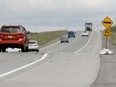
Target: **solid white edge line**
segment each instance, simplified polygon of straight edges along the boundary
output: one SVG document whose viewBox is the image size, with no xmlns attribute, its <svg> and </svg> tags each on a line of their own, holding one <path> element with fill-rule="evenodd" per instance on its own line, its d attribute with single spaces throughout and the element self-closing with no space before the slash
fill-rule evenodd
<svg viewBox="0 0 116 87">
<path fill-rule="evenodd" d="M 41 61 L 47 57 L 48 53 L 46 53 L 43 57 L 31 63 L 21 67 L 10 71 L 6 73 L 0 75 L 0 79 L 1 78 L 3 77 L 11 74 L 23 69 L 35 64 L 36 64 L 36 63 Z"/>
<path fill-rule="evenodd" d="M 92 30 L 92 34 L 90 38 L 87 43 L 86 43 L 84 47 L 83 47 L 79 50 L 74 53 L 78 53 L 84 49 L 90 42 L 93 36 L 93 32 Z"/>
</svg>

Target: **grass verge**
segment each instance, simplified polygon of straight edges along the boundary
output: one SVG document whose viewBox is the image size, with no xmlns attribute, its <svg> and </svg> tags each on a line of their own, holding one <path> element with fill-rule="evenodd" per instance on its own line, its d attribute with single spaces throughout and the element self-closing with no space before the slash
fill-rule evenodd
<svg viewBox="0 0 116 87">
<path fill-rule="evenodd" d="M 113 45 L 116 45 L 116 32 L 112 32 L 111 35 L 111 41 Z"/>
<path fill-rule="evenodd" d="M 30 40 L 37 40 L 38 44 L 41 46 L 42 46 L 58 38 L 66 32 L 65 30 L 61 31 L 53 31 L 49 32 L 35 33 L 31 33 L 28 35 Z"/>
<path fill-rule="evenodd" d="M 113 26 L 110 28 L 111 32 L 111 43 L 114 45 L 116 45 L 116 26 Z"/>
</svg>

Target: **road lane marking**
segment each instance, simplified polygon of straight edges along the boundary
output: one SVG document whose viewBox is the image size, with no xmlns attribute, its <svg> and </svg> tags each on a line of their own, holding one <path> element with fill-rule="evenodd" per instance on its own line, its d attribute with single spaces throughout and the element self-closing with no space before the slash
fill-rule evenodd
<svg viewBox="0 0 116 87">
<path fill-rule="evenodd" d="M 44 55 L 44 56 L 37 60 L 24 66 L 18 68 L 5 73 L 0 75 L 0 78 L 4 77 L 11 74 L 23 69 L 33 65 L 36 64 L 36 63 L 41 61 L 45 59 L 47 56 L 49 52 Z"/>
<path fill-rule="evenodd" d="M 84 49 L 90 42 L 93 36 L 93 30 L 90 38 L 86 44 L 84 44 L 86 45 L 82 47 L 82 48 L 75 52 L 76 53 L 78 53 Z"/>
</svg>

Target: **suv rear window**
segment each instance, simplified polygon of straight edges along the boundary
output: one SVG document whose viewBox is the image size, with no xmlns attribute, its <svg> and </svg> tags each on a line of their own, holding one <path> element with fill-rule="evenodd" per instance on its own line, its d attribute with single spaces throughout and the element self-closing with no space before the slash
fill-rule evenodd
<svg viewBox="0 0 116 87">
<path fill-rule="evenodd" d="M 19 28 L 14 28 L 10 27 L 12 28 L 1 28 L 1 32 L 19 32 Z"/>
<path fill-rule="evenodd" d="M 68 34 L 74 34 L 74 32 L 68 32 Z"/>
<path fill-rule="evenodd" d="M 29 44 L 36 44 L 36 42 L 29 42 Z"/>
</svg>

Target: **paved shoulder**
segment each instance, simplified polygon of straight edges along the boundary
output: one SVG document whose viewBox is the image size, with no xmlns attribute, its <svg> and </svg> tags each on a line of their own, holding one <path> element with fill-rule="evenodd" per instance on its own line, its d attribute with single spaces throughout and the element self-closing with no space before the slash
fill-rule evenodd
<svg viewBox="0 0 116 87">
<path fill-rule="evenodd" d="M 116 87 L 116 46 L 115 46 L 110 43 L 109 44 L 109 49 L 113 51 L 114 53 L 114 55 L 101 55 L 100 62 L 100 71 L 98 76 L 96 80 L 92 86 L 90 87 Z M 104 46 L 104 38 L 103 40 L 103 48 Z"/>
</svg>

